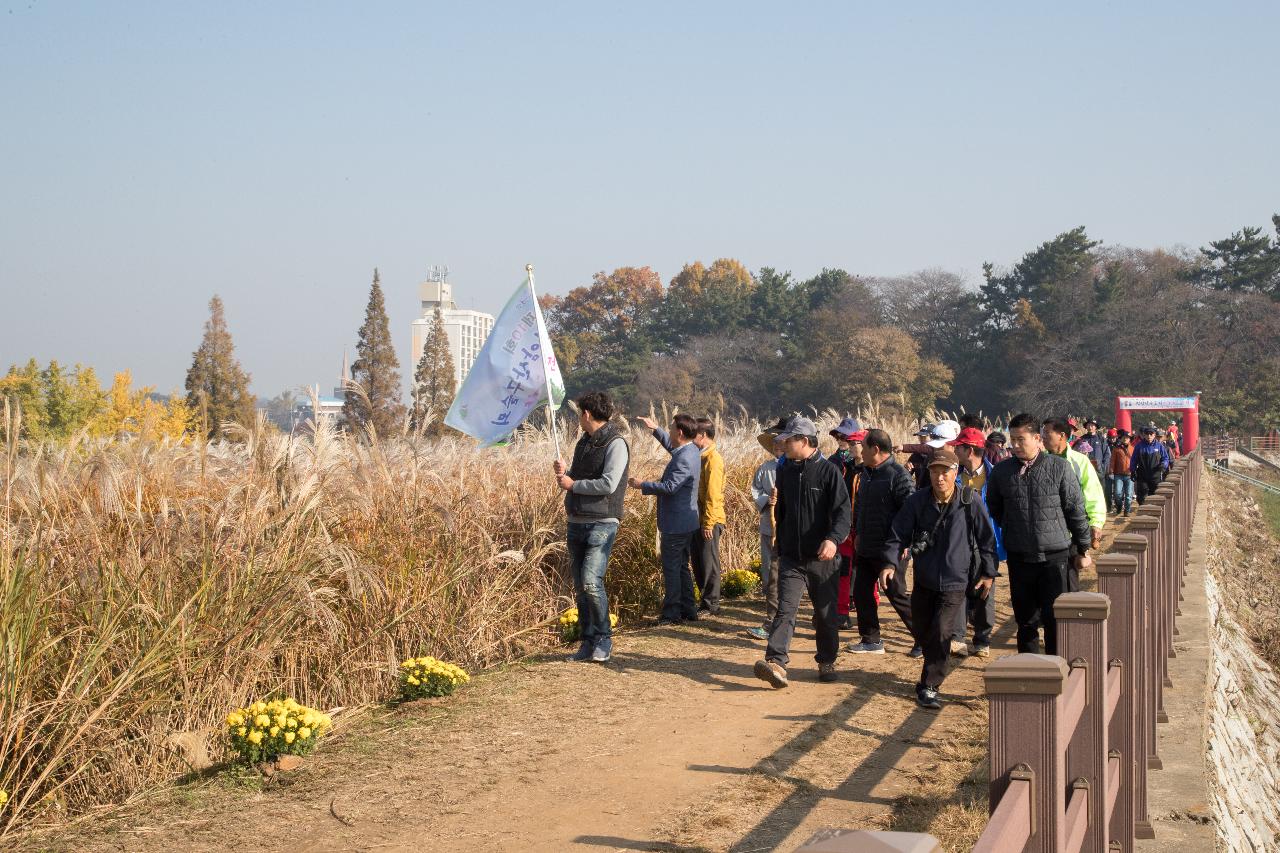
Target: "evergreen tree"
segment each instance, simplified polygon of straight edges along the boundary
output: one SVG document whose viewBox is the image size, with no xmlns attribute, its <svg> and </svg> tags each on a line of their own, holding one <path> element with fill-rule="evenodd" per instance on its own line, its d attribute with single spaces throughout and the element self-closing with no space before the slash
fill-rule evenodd
<svg viewBox="0 0 1280 853">
<path fill-rule="evenodd" d="M 191 410 L 192 424 L 197 432 L 203 425 L 207 425 L 207 435 L 210 439 L 223 436 L 224 424 L 231 422 L 250 425 L 255 417 L 255 399 L 249 390 L 249 376 L 241 367 L 234 354 L 234 344 L 226 325 L 223 304 L 219 296 L 214 295 L 209 304 L 210 316 L 204 327 L 204 333 L 200 346 L 193 354 L 193 361 L 186 378 L 187 404 Z"/>
<path fill-rule="evenodd" d="M 400 427 L 404 414 L 404 407 L 401 401 L 399 366 L 391 336 L 379 274 L 375 267 L 365 320 L 359 330 L 356 361 L 352 365 L 352 381 L 360 386 L 360 392 L 350 388 L 346 393 L 343 412 L 347 422 L 353 428 L 373 427 L 378 435 L 385 436 L 395 433 Z"/>
<path fill-rule="evenodd" d="M 1277 235 L 1273 240 L 1258 227 L 1246 227 L 1225 239 L 1211 242 L 1209 246 L 1200 249 L 1202 263 L 1193 275 L 1193 279 L 1213 289 L 1237 293 L 1261 293 L 1280 301 L 1280 215 L 1273 215 L 1272 222 Z"/>
<path fill-rule="evenodd" d="M 413 423 L 415 428 L 427 428 L 432 435 L 442 432 L 442 420 L 453 400 L 456 390 L 455 370 L 441 311 L 437 308 L 414 374 L 413 409 Z"/>
</svg>

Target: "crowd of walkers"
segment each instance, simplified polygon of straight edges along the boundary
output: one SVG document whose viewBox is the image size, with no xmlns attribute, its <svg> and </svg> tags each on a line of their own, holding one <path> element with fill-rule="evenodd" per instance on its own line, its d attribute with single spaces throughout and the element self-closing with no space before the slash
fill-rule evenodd
<svg viewBox="0 0 1280 853">
<path fill-rule="evenodd" d="M 908 655 L 922 660 L 916 700 L 925 709 L 941 708 L 938 692 L 952 656 L 989 657 L 995 615 L 993 590 L 1005 565 L 1020 652 L 1057 651 L 1053 603 L 1061 593 L 1078 590 L 1080 571 L 1089 566 L 1109 515 L 1125 516 L 1155 490 L 1179 454 L 1177 427 L 1143 426 L 1135 437 L 1115 427 L 1103 432 L 1095 419 L 1039 418 L 1023 412 L 1010 420 L 1005 431 L 988 431 L 983 419 L 970 415 L 921 427 L 917 443 L 895 444 L 889 433 L 846 418 L 830 432 L 838 450 L 826 457 L 814 421 L 800 415 L 784 418 L 758 437 L 767 455 L 752 477 L 751 492 L 759 516 L 760 571 L 766 606 L 764 622 L 746 632 L 766 645 L 754 675 L 778 689 L 789 685 L 787 668 L 802 596 L 812 604 L 819 682 L 835 681 L 838 655 L 885 654 L 879 607 L 887 601 L 913 641 Z M 659 624 L 673 626 L 720 614 L 720 539 L 726 522 L 723 459 L 715 447 L 715 422 L 678 413 L 665 428 L 647 417 L 636 418 L 671 456 L 659 480 L 644 481 L 629 475 L 630 447 L 613 421 L 614 407 L 607 395 L 596 391 L 577 400 L 582 433 L 569 464 L 557 459 L 554 472 L 565 496 L 568 547 L 581 629 L 581 644 L 570 660 L 604 662 L 612 655 L 612 635 L 603 581 L 628 486 L 655 497 L 664 593 Z M 842 650 L 840 630 L 857 631 Z"/>
</svg>

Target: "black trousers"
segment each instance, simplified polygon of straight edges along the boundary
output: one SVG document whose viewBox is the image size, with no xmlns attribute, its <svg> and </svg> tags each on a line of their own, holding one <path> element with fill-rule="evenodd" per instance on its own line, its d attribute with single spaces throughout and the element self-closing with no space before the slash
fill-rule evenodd
<svg viewBox="0 0 1280 853">
<path fill-rule="evenodd" d="M 995 589 L 994 583 L 986 599 L 977 598 L 970 590 L 966 597 L 966 606 L 957 610 L 955 629 L 951 638 L 958 642 L 964 642 L 967 624 L 973 626 L 973 642 L 975 646 L 989 646 L 995 620 Z"/>
<path fill-rule="evenodd" d="M 1154 493 L 1161 483 L 1161 479 L 1158 477 L 1150 479 L 1134 478 L 1136 498 L 1139 505 L 1143 504 L 1146 498 Z"/>
<path fill-rule="evenodd" d="M 1053 611 L 1053 603 L 1060 594 L 1079 590 L 1078 572 L 1067 550 L 1047 554 L 1043 561 L 1026 561 L 1010 553 L 1007 562 L 1012 605 L 1017 626 L 1017 648 L 1019 653 L 1040 653 L 1040 628 L 1044 628 L 1044 653 L 1052 655 L 1057 653 L 1056 622 Z"/>
<path fill-rule="evenodd" d="M 836 611 L 839 576 L 839 559 L 824 561 L 816 560 L 803 561 L 782 555 L 775 565 L 778 571 L 778 611 L 770 627 L 765 658 L 786 668 L 789 660 L 789 649 L 794 633 L 797 614 L 802 595 L 807 591 L 813 608 L 813 625 L 817 640 L 817 652 L 814 659 L 820 664 L 835 662 L 839 647 L 839 634 L 833 623 Z"/>
<path fill-rule="evenodd" d="M 920 685 L 935 688 L 939 687 L 947 674 L 952 630 L 957 618 L 965 612 L 966 593 L 963 589 L 943 592 L 926 588 L 918 583 L 913 586 L 910 599 L 915 636 L 924 653 Z"/>
<path fill-rule="evenodd" d="M 701 594 L 700 610 L 718 611 L 721 599 L 721 565 L 719 543 L 725 525 L 715 524 L 711 538 L 707 540 L 702 529 L 695 531 L 690 550 L 693 578 Z"/>
<path fill-rule="evenodd" d="M 853 596 L 861 642 L 880 643 L 880 625 L 874 591 L 883 563 L 879 558 L 857 557 L 853 581 Z M 885 595 L 914 639 L 911 605 L 902 576 L 903 572 L 900 568 L 894 574 Z"/>
</svg>

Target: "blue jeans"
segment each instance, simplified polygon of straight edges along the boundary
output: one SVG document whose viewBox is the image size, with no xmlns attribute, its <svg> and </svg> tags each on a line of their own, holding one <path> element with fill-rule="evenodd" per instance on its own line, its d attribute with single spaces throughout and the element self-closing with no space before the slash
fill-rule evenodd
<svg viewBox="0 0 1280 853">
<path fill-rule="evenodd" d="M 690 569 L 691 549 L 695 536 L 701 536 L 701 530 L 696 530 L 684 533 L 660 533 L 660 550 L 664 588 L 664 595 L 662 607 L 662 618 L 673 621 L 697 618 L 697 614 L 692 575 Z"/>
<path fill-rule="evenodd" d="M 570 522 L 567 526 L 567 541 L 582 643 L 594 647 L 605 641 L 611 641 L 611 629 L 606 592 L 603 581 L 611 551 L 615 541 L 619 526 L 617 522 L 596 522 L 584 523 Z"/>
<path fill-rule="evenodd" d="M 1131 475 L 1114 475 L 1114 492 L 1113 503 L 1116 512 L 1122 512 L 1126 514 L 1130 512 L 1134 494 L 1134 485 Z"/>
</svg>

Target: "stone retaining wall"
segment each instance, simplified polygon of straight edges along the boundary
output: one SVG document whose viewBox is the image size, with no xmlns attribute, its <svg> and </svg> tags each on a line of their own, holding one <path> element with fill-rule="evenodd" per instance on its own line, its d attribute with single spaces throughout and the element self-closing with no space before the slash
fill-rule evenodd
<svg viewBox="0 0 1280 853">
<path fill-rule="evenodd" d="M 1207 753 L 1212 783 L 1211 795 L 1220 846 L 1229 852 L 1280 850 L 1280 682 L 1271 666 L 1257 655 L 1247 635 L 1230 611 L 1216 577 L 1232 570 L 1214 539 L 1229 534 L 1219 515 L 1228 511 L 1222 500 L 1227 496 L 1221 485 L 1205 483 L 1211 490 L 1211 514 L 1217 516 L 1211 523 L 1208 556 L 1209 571 L 1205 578 L 1211 637 L 1210 694 L 1207 708 L 1209 739 Z"/>
</svg>

